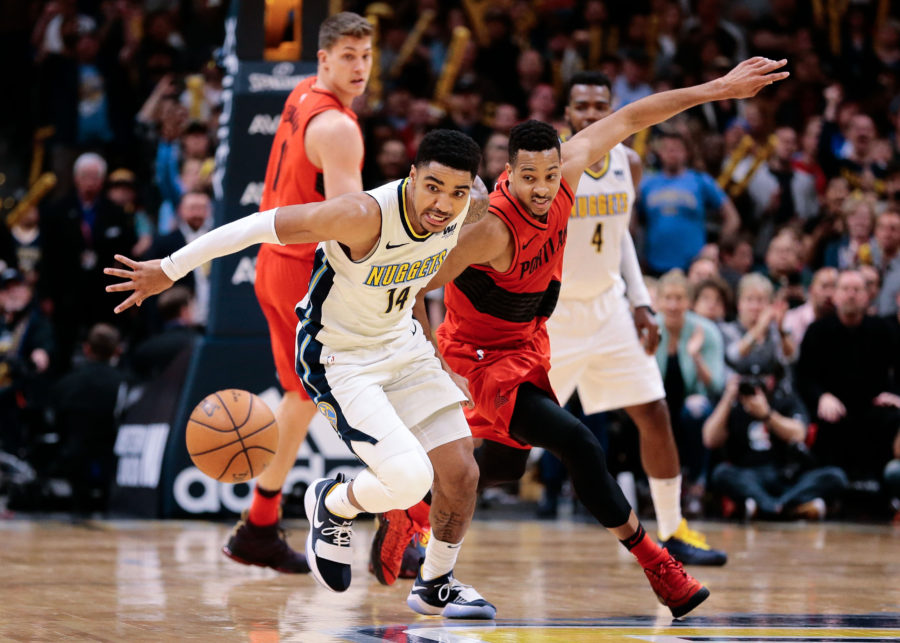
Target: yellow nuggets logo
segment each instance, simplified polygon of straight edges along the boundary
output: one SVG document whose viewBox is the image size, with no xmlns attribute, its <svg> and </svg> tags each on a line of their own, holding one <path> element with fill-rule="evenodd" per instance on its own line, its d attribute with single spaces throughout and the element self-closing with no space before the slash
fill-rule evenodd
<svg viewBox="0 0 900 643">
<path fill-rule="evenodd" d="M 613 215 L 626 214 L 629 208 L 629 201 L 627 192 L 608 193 L 607 194 L 584 196 L 577 196 L 571 212 L 571 218 L 580 218 Z"/>
<path fill-rule="evenodd" d="M 423 277 L 427 277 L 435 273 L 441 266 L 449 251 L 445 249 L 439 253 L 423 260 L 380 266 L 373 266 L 365 282 L 366 286 L 382 287 L 409 282 Z"/>
</svg>

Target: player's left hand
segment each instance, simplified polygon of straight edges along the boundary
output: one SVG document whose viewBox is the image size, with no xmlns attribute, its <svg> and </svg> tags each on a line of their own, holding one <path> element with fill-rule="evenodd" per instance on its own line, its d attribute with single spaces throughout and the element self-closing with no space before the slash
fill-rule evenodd
<svg viewBox="0 0 900 643">
<path fill-rule="evenodd" d="M 640 306 L 634 310 L 634 323 L 641 341 L 647 354 L 654 355 L 660 340 L 659 327 L 652 310 L 647 306 Z"/>
<path fill-rule="evenodd" d="M 157 259 L 148 261 L 138 262 L 122 255 L 115 255 L 116 260 L 131 269 L 105 268 L 103 273 L 126 280 L 122 282 L 111 284 L 106 287 L 106 292 L 119 292 L 134 291 L 123 302 L 114 308 L 114 312 L 118 314 L 133 305 L 140 306 L 146 298 L 158 294 L 172 286 L 174 282 L 161 269 L 161 260 Z"/>
<path fill-rule="evenodd" d="M 739 99 L 753 97 L 764 87 L 789 76 L 789 72 L 784 71 L 780 72 L 775 71 L 787 64 L 787 59 L 775 61 L 764 57 L 757 56 L 743 61 L 735 67 L 726 75 L 719 79 L 724 85 L 722 98 L 730 98 Z"/>
</svg>

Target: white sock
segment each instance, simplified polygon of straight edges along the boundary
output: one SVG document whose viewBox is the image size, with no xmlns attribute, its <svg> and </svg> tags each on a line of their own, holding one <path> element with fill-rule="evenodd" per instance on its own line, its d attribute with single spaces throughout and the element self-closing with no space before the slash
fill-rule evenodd
<svg viewBox="0 0 900 643">
<path fill-rule="evenodd" d="M 325 498 L 325 507 L 332 513 L 342 518 L 349 519 L 355 518 L 360 512 L 350 501 L 348 495 L 349 483 L 342 483 L 333 487 L 327 494 Z"/>
<path fill-rule="evenodd" d="M 657 521 L 659 538 L 666 541 L 678 528 L 682 520 L 681 506 L 680 502 L 681 493 L 682 477 L 680 474 L 674 478 L 662 479 L 649 477 L 649 485 Z"/>
<path fill-rule="evenodd" d="M 453 570 L 463 541 L 454 544 L 438 540 L 432 535 L 426 547 L 426 554 L 421 573 L 423 580 L 432 580 L 441 576 Z"/>
</svg>

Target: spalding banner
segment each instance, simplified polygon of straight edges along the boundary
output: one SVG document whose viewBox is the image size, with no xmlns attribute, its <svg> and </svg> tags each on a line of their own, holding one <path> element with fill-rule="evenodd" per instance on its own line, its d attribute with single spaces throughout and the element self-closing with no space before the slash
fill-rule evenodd
<svg viewBox="0 0 900 643">
<path fill-rule="evenodd" d="M 260 203 L 270 147 L 287 96 L 300 80 L 315 73 L 315 64 L 299 62 L 242 62 L 232 62 L 236 70 L 224 80 L 222 121 L 218 132 L 220 143 L 216 151 L 216 169 L 213 182 L 216 203 L 214 223 L 218 226 L 258 211 Z M 262 336 L 266 334 L 265 320 L 254 295 L 253 286 L 257 245 L 242 252 L 219 259 L 212 263 L 210 305 L 207 333 L 216 336 Z"/>
</svg>

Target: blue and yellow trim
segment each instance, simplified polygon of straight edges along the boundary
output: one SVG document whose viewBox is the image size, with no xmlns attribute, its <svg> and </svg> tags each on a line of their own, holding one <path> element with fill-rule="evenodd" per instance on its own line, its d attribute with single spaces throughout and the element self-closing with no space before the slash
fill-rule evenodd
<svg viewBox="0 0 900 643">
<path fill-rule="evenodd" d="M 585 169 L 585 174 L 595 179 L 601 178 L 609 171 L 611 155 L 608 151 L 601 161 L 601 165 L 600 170 L 595 172 L 589 167 Z"/>
<path fill-rule="evenodd" d="M 401 222 L 408 236 L 414 241 L 421 242 L 427 240 L 433 234 L 429 232 L 422 234 L 417 233 L 414 229 L 409 214 L 406 192 L 406 188 L 410 179 L 407 177 L 398 185 L 398 200 L 401 217 Z"/>
</svg>

